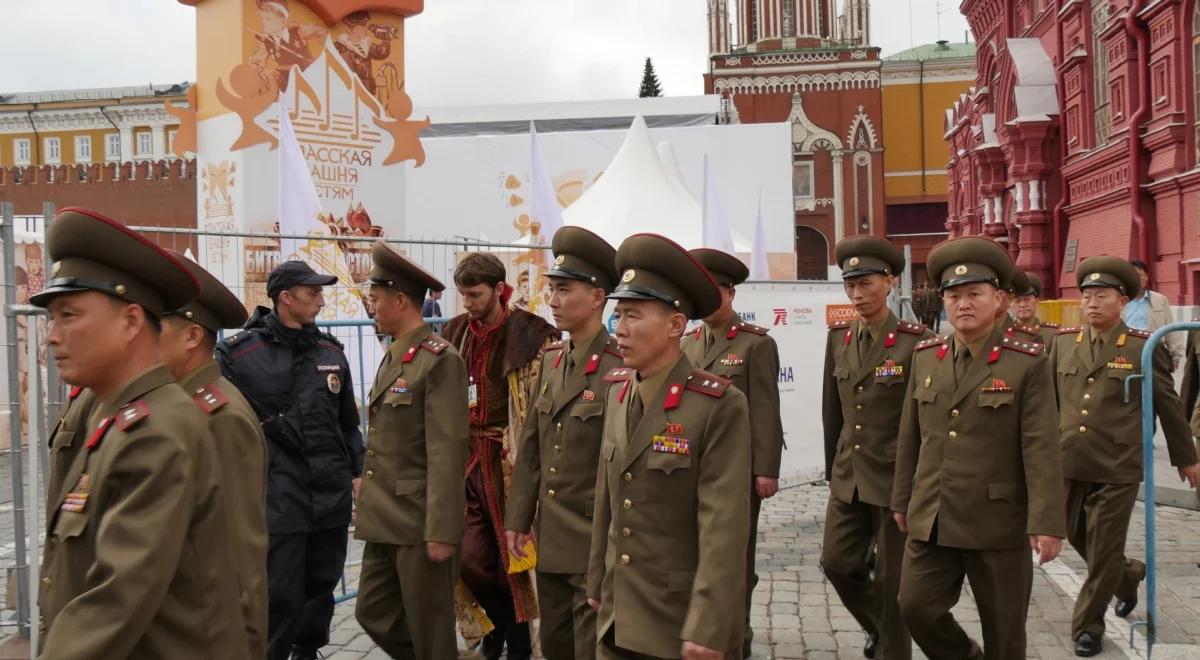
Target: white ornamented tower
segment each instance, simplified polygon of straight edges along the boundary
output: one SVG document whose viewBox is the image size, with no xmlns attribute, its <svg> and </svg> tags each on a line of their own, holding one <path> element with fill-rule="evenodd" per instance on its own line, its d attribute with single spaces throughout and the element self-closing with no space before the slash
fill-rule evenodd
<svg viewBox="0 0 1200 660">
<path fill-rule="evenodd" d="M 833 247 L 839 239 L 860 234 L 885 235 L 881 73 L 880 50 L 869 45 L 869 0 L 707 0 L 710 68 L 705 77 L 706 92 L 722 96 L 721 122 L 729 123 L 789 122 L 792 126 L 794 218 L 798 277 L 805 280 L 829 278 Z"/>
</svg>

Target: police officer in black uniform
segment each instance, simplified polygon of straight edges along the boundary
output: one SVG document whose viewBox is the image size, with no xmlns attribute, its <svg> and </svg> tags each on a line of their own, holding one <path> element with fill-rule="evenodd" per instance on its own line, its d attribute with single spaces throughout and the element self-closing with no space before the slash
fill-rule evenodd
<svg viewBox="0 0 1200 660">
<path fill-rule="evenodd" d="M 239 333 L 219 343 L 215 353 L 223 374 L 241 390 L 259 418 L 268 444 L 267 522 L 270 536 L 268 562 L 268 660 L 308 660 L 317 657 L 317 650 L 328 643 L 334 604 L 333 590 L 340 579 L 345 559 L 353 496 L 362 469 L 363 448 L 349 365 L 341 344 L 334 337 L 319 330 L 314 323 L 324 303 L 322 288 L 338 282 L 336 277 L 317 273 L 302 261 L 286 261 L 270 273 L 266 289 L 274 310 L 258 307 Z"/>
</svg>

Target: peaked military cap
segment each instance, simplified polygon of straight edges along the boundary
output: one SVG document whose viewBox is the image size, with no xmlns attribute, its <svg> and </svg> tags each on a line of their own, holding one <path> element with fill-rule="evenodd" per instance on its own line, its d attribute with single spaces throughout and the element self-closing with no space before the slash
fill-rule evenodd
<svg viewBox="0 0 1200 660">
<path fill-rule="evenodd" d="M 707 269 L 720 286 L 732 287 L 742 283 L 749 278 L 749 269 L 740 259 L 733 255 L 719 250 L 707 248 L 699 248 L 688 252 Z"/>
<path fill-rule="evenodd" d="M 1078 266 L 1076 274 L 1078 288 L 1082 289 L 1090 287 L 1102 286 L 1116 289 L 1123 295 L 1133 299 L 1141 293 L 1140 279 L 1135 269 L 1129 261 L 1114 256 L 1095 256 L 1086 259 Z"/>
<path fill-rule="evenodd" d="M 835 259 L 842 272 L 843 279 L 869 274 L 878 273 L 895 276 L 903 272 L 906 263 L 902 251 L 891 242 L 875 236 L 855 236 L 839 241 L 835 247 Z"/>
<path fill-rule="evenodd" d="M 1022 292 L 1018 290 L 1018 295 L 1032 295 L 1041 298 L 1044 290 L 1044 285 L 1042 279 L 1038 275 L 1028 272 L 1024 273 L 1028 280 L 1028 287 Z"/>
<path fill-rule="evenodd" d="M 575 226 L 564 226 L 557 230 L 552 238 L 551 248 L 554 255 L 553 266 L 544 274 L 548 277 L 572 279 L 589 283 L 607 292 L 611 292 L 617 283 L 617 275 L 615 263 L 616 251 L 607 241 L 589 230 Z"/>
<path fill-rule="evenodd" d="M 1014 267 L 1012 270 L 1012 274 L 1006 290 L 1012 295 L 1017 296 L 1030 294 L 1030 281 L 1027 274 L 1021 269 Z"/>
<path fill-rule="evenodd" d="M 90 210 L 79 208 L 65 208 L 57 214 L 46 231 L 46 245 L 50 258 L 54 262 L 46 288 L 30 298 L 34 305 L 46 307 L 55 296 L 86 291 L 99 291 L 128 302 L 140 305 L 153 315 L 160 315 L 179 308 L 199 294 L 199 283 L 178 260 L 161 247 L 116 221 Z"/>
<path fill-rule="evenodd" d="M 617 252 L 615 263 L 621 276 L 615 290 L 608 298 L 616 300 L 659 300 L 694 320 L 709 316 L 720 307 L 721 297 L 715 281 L 705 267 L 683 248 L 671 240 L 656 234 L 643 233 L 631 236 L 623 241 Z"/>
<path fill-rule="evenodd" d="M 928 255 L 926 267 L 932 281 L 937 282 L 939 290 L 970 283 L 985 282 L 1002 289 L 1007 289 L 1014 267 L 1004 247 L 992 240 L 980 237 L 963 237 L 944 241 L 935 246 Z"/>
<path fill-rule="evenodd" d="M 442 291 L 446 288 L 440 280 L 382 241 L 374 243 L 371 250 L 372 266 L 368 276 L 372 284 L 393 288 L 417 298 L 418 303 L 423 299 L 427 290 Z"/>
<path fill-rule="evenodd" d="M 169 313 L 169 315 L 182 317 L 213 332 L 242 327 L 248 317 L 245 306 L 227 287 L 208 271 L 184 255 L 172 252 L 176 258 L 199 283 L 200 287 L 199 295 L 179 309 Z"/>
</svg>

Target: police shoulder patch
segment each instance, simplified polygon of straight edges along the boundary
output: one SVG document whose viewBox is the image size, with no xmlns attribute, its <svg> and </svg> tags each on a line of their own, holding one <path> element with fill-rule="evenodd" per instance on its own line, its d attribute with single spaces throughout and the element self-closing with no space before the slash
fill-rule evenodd
<svg viewBox="0 0 1200 660">
<path fill-rule="evenodd" d="M 236 345 L 249 337 L 251 333 L 247 331 L 241 331 L 229 337 L 228 337 L 223 340 L 224 344 L 231 347 Z"/>
<path fill-rule="evenodd" d="M 225 394 L 218 389 L 215 385 L 211 385 L 200 388 L 193 393 L 192 399 L 200 409 L 207 414 L 211 415 L 228 403 L 228 399 Z"/>
<path fill-rule="evenodd" d="M 1136 329 L 1128 329 L 1127 334 L 1131 336 L 1146 339 L 1150 338 L 1152 332 Z"/>
<path fill-rule="evenodd" d="M 449 346 L 449 342 L 448 342 L 437 335 L 432 335 L 421 342 L 421 347 L 435 354 L 439 354 L 445 350 Z"/>
<path fill-rule="evenodd" d="M 124 432 L 133 428 L 150 416 L 150 412 L 148 404 L 143 400 L 138 400 L 122 408 L 115 416 L 115 425 L 119 431 Z"/>
<path fill-rule="evenodd" d="M 840 320 L 842 321 L 837 321 L 828 325 L 828 328 L 830 331 L 848 328 L 851 326 L 852 320 Z"/>
<path fill-rule="evenodd" d="M 603 377 L 603 381 L 608 382 L 623 382 L 631 380 L 635 374 L 635 369 L 622 367 L 612 369 Z"/>
<path fill-rule="evenodd" d="M 912 322 L 901 320 L 898 324 L 897 329 L 898 331 L 916 335 L 923 335 L 927 328 L 926 326 L 920 323 Z"/>
<path fill-rule="evenodd" d="M 913 351 L 919 351 L 938 346 L 945 345 L 945 339 L 939 336 L 924 340 L 916 344 Z"/>
<path fill-rule="evenodd" d="M 742 323 L 735 327 L 740 331 L 748 332 L 764 336 L 768 334 L 768 330 L 766 328 L 752 324 L 746 323 Z"/>
<path fill-rule="evenodd" d="M 1080 332 L 1081 328 L 1079 327 L 1058 327 L 1056 335 L 1074 334 Z"/>
<path fill-rule="evenodd" d="M 703 370 L 698 369 L 693 371 L 687 380 L 686 389 L 698 392 L 716 398 L 721 398 L 732 383 L 731 380 L 721 377 Z"/>
<path fill-rule="evenodd" d="M 1022 341 L 1018 339 L 1007 337 L 1001 339 L 1001 346 L 1007 349 L 1035 356 L 1042 354 L 1043 350 L 1043 346 L 1037 343 Z"/>
</svg>

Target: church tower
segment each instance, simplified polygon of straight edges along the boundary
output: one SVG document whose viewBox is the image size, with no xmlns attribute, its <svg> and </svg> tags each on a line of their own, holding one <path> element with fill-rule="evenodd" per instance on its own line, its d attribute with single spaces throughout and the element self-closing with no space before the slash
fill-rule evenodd
<svg viewBox="0 0 1200 660">
<path fill-rule="evenodd" d="M 865 47 L 869 44 L 869 0 L 708 0 L 709 46 L 710 55 L 723 55 L 729 53 L 734 42 L 750 52 L 826 46 Z"/>
</svg>

